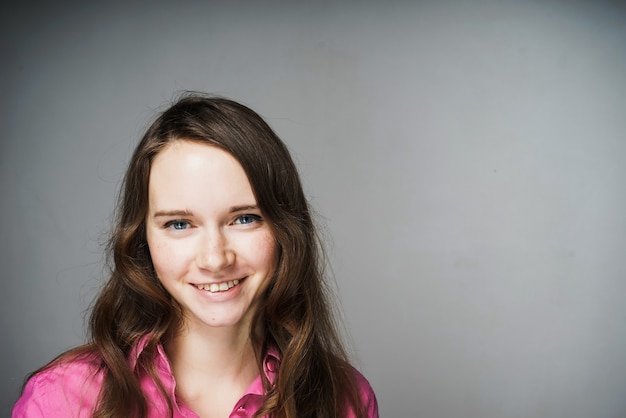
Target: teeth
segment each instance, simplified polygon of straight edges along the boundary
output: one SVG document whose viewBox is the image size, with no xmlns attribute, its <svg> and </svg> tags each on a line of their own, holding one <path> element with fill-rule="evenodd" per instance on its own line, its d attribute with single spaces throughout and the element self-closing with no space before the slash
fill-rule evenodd
<svg viewBox="0 0 626 418">
<path fill-rule="evenodd" d="M 218 292 L 225 291 L 239 284 L 240 281 L 237 279 L 226 282 L 206 284 L 199 284 L 195 286 L 199 289 L 208 291 L 212 293 Z"/>
</svg>

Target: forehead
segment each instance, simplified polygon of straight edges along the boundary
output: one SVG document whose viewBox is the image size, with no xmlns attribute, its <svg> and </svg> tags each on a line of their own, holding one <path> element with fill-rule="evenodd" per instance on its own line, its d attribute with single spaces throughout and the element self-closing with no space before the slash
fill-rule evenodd
<svg viewBox="0 0 626 418">
<path fill-rule="evenodd" d="M 209 202 L 213 200 L 235 199 L 254 200 L 254 196 L 247 176 L 241 165 L 231 154 L 216 146 L 185 140 L 178 140 L 168 145 L 156 155 L 152 164 L 149 181 L 149 195 L 151 204 L 166 200 L 168 204 L 188 202 L 192 200 Z"/>
</svg>

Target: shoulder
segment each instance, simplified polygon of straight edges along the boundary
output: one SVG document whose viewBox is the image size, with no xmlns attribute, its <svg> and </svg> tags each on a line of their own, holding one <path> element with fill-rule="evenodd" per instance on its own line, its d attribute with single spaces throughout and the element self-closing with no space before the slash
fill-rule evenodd
<svg viewBox="0 0 626 418">
<path fill-rule="evenodd" d="M 82 356 L 59 360 L 54 362 L 30 378 L 26 384 L 21 396 L 13 408 L 12 418 L 28 417 L 85 417 L 90 416 L 96 405 L 104 374 L 99 369 L 97 360 L 92 356 Z"/>
<path fill-rule="evenodd" d="M 376 396 L 374 390 L 369 382 L 363 374 L 357 370 L 353 368 L 355 376 L 356 383 L 359 390 L 367 418 L 379 418 L 378 409 L 378 404 Z"/>
</svg>

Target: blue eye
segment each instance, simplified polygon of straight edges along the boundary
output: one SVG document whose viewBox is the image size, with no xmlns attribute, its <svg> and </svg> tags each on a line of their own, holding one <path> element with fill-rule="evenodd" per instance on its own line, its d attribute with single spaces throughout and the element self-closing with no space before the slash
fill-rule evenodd
<svg viewBox="0 0 626 418">
<path fill-rule="evenodd" d="M 257 215 L 251 214 L 247 214 L 239 216 L 235 219 L 235 224 L 240 224 L 245 225 L 260 221 L 261 217 Z"/>
<path fill-rule="evenodd" d="M 189 226 L 189 222 L 181 220 L 175 220 L 173 221 L 168 222 L 165 224 L 165 228 L 172 228 L 175 230 L 183 230 L 188 228 Z"/>
</svg>

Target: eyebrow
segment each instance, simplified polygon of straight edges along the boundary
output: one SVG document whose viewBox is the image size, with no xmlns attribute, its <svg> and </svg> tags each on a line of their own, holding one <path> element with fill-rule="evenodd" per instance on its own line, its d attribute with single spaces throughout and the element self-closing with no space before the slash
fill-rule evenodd
<svg viewBox="0 0 626 418">
<path fill-rule="evenodd" d="M 158 211 L 154 213 L 153 217 L 157 218 L 158 217 L 188 217 L 193 215 L 192 211 L 186 210 L 172 210 L 168 211 Z"/>
<path fill-rule="evenodd" d="M 164 210 L 162 211 L 158 211 L 153 214 L 153 218 L 164 217 L 189 217 L 193 216 L 193 212 L 189 210 Z M 243 205 L 239 206 L 234 206 L 229 209 L 229 213 L 233 213 L 238 212 L 252 210 L 257 210 L 259 209 L 257 205 Z"/>
<path fill-rule="evenodd" d="M 257 210 L 259 209 L 257 205 L 244 205 L 240 206 L 235 206 L 231 207 L 229 212 L 231 213 L 243 211 L 253 210 Z"/>
</svg>

